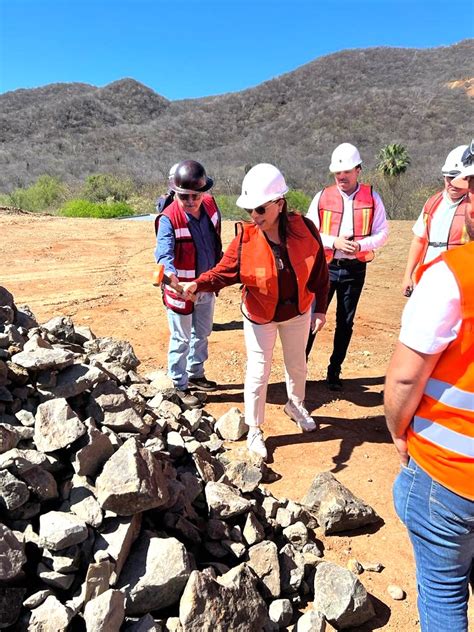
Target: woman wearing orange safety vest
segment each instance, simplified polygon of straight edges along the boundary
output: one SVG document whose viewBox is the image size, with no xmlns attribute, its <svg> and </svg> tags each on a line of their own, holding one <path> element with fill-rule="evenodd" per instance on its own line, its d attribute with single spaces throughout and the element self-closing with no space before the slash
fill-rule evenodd
<svg viewBox="0 0 474 632">
<path fill-rule="evenodd" d="M 242 308 L 247 356 L 247 367 L 244 391 L 246 423 L 249 427 L 247 442 L 248 449 L 262 458 L 268 458 L 261 428 L 264 418 L 266 394 L 270 374 L 273 350 L 278 332 L 282 342 L 288 399 L 283 411 L 304 431 L 313 431 L 318 428 L 304 405 L 306 378 L 305 344 L 311 327 L 315 332 L 323 327 L 327 308 L 328 272 L 319 233 L 311 223 L 300 215 L 288 211 L 284 195 L 289 191 L 282 173 L 272 165 L 263 163 L 255 166 L 245 176 L 237 205 L 250 213 L 252 224 L 244 224 L 217 266 L 201 275 L 193 282 L 180 284 L 186 292 L 215 292 L 226 286 L 238 283 L 243 285 Z"/>
<path fill-rule="evenodd" d="M 410 296 L 414 285 L 414 274 L 418 266 L 428 263 L 445 251 L 466 243 L 468 239 L 464 218 L 467 205 L 473 205 L 473 195 L 463 189 L 453 185 L 453 180 L 459 173 L 462 167 L 461 158 L 468 145 L 461 145 L 452 150 L 448 155 L 442 169 L 442 174 L 444 178 L 444 189 L 431 196 L 427 201 L 413 228 L 414 237 L 411 243 L 402 284 L 402 291 L 405 296 Z"/>
<path fill-rule="evenodd" d="M 474 259 L 474 242 L 446 252 L 419 270 L 415 290 L 403 313 L 400 337 L 389 367 L 385 387 L 385 412 L 388 426 L 401 459 L 402 469 L 394 484 L 394 501 L 397 514 L 407 527 L 415 555 L 418 590 L 418 606 L 422 632 L 437 632 L 444 630 L 468 632 L 468 618 L 469 582 L 473 580 L 474 566 Z M 472 207 L 466 210 L 466 227 L 470 240 L 474 239 L 474 213 Z M 461 171 L 461 175 L 472 176 L 471 192 L 474 188 L 474 143 L 472 144 L 471 171 Z M 467 181 L 456 177 L 455 186 L 461 186 Z"/>
</svg>

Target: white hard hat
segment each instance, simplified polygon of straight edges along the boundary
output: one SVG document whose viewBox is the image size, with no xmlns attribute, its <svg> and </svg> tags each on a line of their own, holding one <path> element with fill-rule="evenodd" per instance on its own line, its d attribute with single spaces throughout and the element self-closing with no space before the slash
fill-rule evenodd
<svg viewBox="0 0 474 632">
<path fill-rule="evenodd" d="M 278 199 L 285 195 L 289 189 L 281 172 L 273 165 L 266 163 L 260 163 L 251 168 L 245 176 L 242 183 L 242 192 L 236 202 L 240 208 L 253 209 L 267 202 Z"/>
<path fill-rule="evenodd" d="M 333 152 L 331 158 L 331 163 L 329 167 L 330 172 L 335 173 L 342 171 L 348 171 L 361 164 L 362 162 L 358 149 L 353 145 L 349 143 L 341 143 Z"/>
<path fill-rule="evenodd" d="M 461 145 L 452 150 L 448 155 L 442 168 L 442 176 L 454 177 L 458 175 L 461 171 L 463 167 L 462 158 L 464 153 L 468 147 L 468 145 Z"/>
<path fill-rule="evenodd" d="M 458 188 L 465 189 L 470 189 L 472 192 L 471 180 L 474 176 L 474 138 L 468 147 L 467 145 L 462 157 L 461 162 L 461 169 L 459 175 L 452 180 L 452 185 Z"/>
</svg>

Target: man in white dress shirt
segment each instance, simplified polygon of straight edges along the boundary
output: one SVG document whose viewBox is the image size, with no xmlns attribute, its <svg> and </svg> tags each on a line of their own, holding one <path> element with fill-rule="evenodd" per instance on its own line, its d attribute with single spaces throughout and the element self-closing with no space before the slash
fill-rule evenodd
<svg viewBox="0 0 474 632">
<path fill-rule="evenodd" d="M 330 390 L 338 391 L 342 389 L 340 377 L 341 368 L 347 352 L 352 335 L 354 318 L 357 306 L 365 280 L 367 262 L 374 258 L 374 251 L 384 245 L 388 237 L 388 225 L 384 206 L 379 194 L 372 190 L 372 186 L 358 182 L 362 162 L 358 149 L 350 143 L 343 143 L 333 151 L 329 170 L 334 174 L 335 184 L 320 191 L 313 199 L 307 215 L 319 229 L 329 265 L 330 283 L 329 302 L 335 293 L 337 298 L 336 321 L 333 348 L 327 371 L 327 383 Z M 307 349 L 308 356 L 314 339 L 310 337 Z"/>
</svg>

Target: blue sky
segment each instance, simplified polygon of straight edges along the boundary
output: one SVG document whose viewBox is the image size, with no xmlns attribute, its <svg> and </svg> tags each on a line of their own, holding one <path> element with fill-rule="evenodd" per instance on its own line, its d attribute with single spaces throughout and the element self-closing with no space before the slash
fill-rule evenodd
<svg viewBox="0 0 474 632">
<path fill-rule="evenodd" d="M 474 36 L 474 0 L 319 0 L 0 0 L 0 92 L 60 82 L 82 82 L 100 86 L 125 77 L 132 77 L 170 99 L 206 96 L 241 90 L 292 70 L 320 56 L 345 49 L 384 46 L 424 48 L 452 44 Z"/>
</svg>

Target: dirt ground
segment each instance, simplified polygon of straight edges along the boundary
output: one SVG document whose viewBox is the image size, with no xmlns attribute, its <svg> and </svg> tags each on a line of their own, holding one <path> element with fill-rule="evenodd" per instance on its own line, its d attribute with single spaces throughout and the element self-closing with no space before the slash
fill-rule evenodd
<svg viewBox="0 0 474 632">
<path fill-rule="evenodd" d="M 356 630 L 390 630 L 404 632 L 418 629 L 413 556 L 407 536 L 392 507 L 391 486 L 399 468 L 398 459 L 385 426 L 382 404 L 383 382 L 387 364 L 398 334 L 400 315 L 405 301 L 399 288 L 411 234 L 411 222 L 392 222 L 389 243 L 370 265 L 356 319 L 354 335 L 343 372 L 345 388 L 339 395 L 329 392 L 323 383 L 334 329 L 334 305 L 330 308 L 327 325 L 319 335 L 309 362 L 307 405 L 321 426 L 319 432 L 302 435 L 282 411 L 286 400 L 281 348 L 275 350 L 264 429 L 270 454 L 269 465 L 280 478 L 267 486 L 274 495 L 300 501 L 317 472 L 329 470 L 358 496 L 374 507 L 383 520 L 382 526 L 341 536 L 321 537 L 326 559 L 345 565 L 351 557 L 363 562 L 379 562 L 385 567 L 382 573 L 364 572 L 359 578 L 373 598 L 377 615 L 369 624 Z M 44 216 L 0 213 L 1 284 L 13 293 L 17 304 L 28 304 L 40 322 L 59 315 L 70 315 L 76 324 L 89 325 L 97 336 L 111 336 L 130 341 L 142 363 L 140 369 L 143 373 L 166 366 L 168 330 L 159 291 L 152 286 L 154 235 L 152 223 L 147 221 L 77 220 Z M 231 406 L 243 407 L 243 387 L 245 356 L 238 286 L 222 290 L 217 302 L 214 330 L 210 339 L 210 354 L 206 370 L 207 376 L 219 382 L 221 388 L 209 397 L 207 408 L 216 418 Z M 399 584 L 407 593 L 406 599 L 396 602 L 386 593 L 389 584 Z M 224 222 L 224 246 L 233 236 L 233 222 Z"/>
</svg>

